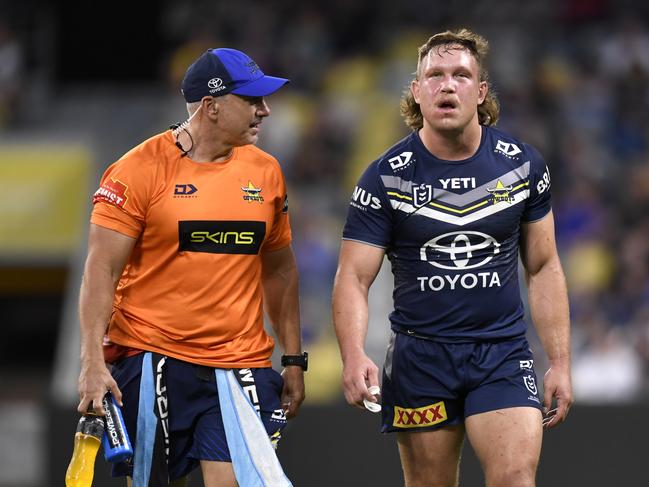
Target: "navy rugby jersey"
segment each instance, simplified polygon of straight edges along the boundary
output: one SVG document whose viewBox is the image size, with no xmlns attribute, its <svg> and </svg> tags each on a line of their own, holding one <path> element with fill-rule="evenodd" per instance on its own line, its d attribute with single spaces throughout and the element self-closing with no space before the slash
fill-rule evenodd
<svg viewBox="0 0 649 487">
<path fill-rule="evenodd" d="M 482 127 L 481 143 L 475 155 L 462 161 L 444 161 L 433 156 L 425 147 L 416 132 L 407 136 L 370 165 L 360 179 L 352 195 L 343 238 L 385 248 L 394 274 L 394 311 L 389 315 L 392 329 L 430 336 L 442 341 L 477 341 L 523 336 L 526 331 L 517 272 L 521 223 L 539 220 L 550 211 L 550 176 L 544 160 L 535 149 L 494 128 Z"/>
</svg>

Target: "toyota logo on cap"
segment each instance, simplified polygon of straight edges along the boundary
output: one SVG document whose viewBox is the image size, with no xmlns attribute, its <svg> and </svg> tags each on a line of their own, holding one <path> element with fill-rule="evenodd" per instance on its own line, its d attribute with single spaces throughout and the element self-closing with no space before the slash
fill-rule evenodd
<svg viewBox="0 0 649 487">
<path fill-rule="evenodd" d="M 207 83 L 209 88 L 212 89 L 219 88 L 222 84 L 223 82 L 221 78 L 212 78 Z"/>
</svg>

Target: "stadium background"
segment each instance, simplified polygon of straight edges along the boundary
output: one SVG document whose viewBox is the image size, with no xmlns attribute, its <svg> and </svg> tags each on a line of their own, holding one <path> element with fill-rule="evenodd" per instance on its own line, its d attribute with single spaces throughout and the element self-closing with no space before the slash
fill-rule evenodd
<svg viewBox="0 0 649 487">
<path fill-rule="evenodd" d="M 207 47 L 228 46 L 246 50 L 267 73 L 290 78 L 293 83 L 269 100 L 273 114 L 264 125 L 260 145 L 280 159 L 288 181 L 295 249 L 300 270 L 304 343 L 312 356 L 302 417 L 290 424 L 279 454 L 296 485 L 399 485 L 401 481 L 394 439 L 377 434 L 378 418 L 345 406 L 340 387 L 340 362 L 330 321 L 330 295 L 345 210 L 353 184 L 362 168 L 407 131 L 398 114 L 398 101 L 415 68 L 417 47 L 437 30 L 466 25 L 491 40 L 491 79 L 502 104 L 501 127 L 538 147 L 551 168 L 558 244 L 569 282 L 573 329 L 575 405 L 568 423 L 546 435 L 538 485 L 646 485 L 647 408 L 649 392 L 649 7 L 640 2 L 603 0 L 353 1 L 306 2 L 294 0 L 218 2 L 206 0 L 114 3 L 22 1 L 0 1 L 0 307 L 2 319 L 0 359 L 0 487 L 62 486 L 77 417 L 75 410 L 78 345 L 76 307 L 92 193 L 102 170 L 132 146 L 186 117 L 178 85 L 187 64 Z M 384 351 L 391 279 L 386 265 L 373 288 L 368 352 L 380 365 Z M 479 485 L 482 481 L 475 459 L 467 448 L 461 485 Z M 124 485 L 106 478 L 104 461 L 99 461 L 95 485 Z M 538 353 L 537 371 L 541 376 L 547 366 Z M 537 336 L 531 331 L 530 341 L 540 353 Z"/>
</svg>

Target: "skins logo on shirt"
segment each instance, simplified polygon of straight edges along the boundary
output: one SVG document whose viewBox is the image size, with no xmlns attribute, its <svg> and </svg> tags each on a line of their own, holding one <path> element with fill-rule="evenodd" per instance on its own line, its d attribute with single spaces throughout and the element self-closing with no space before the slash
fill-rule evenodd
<svg viewBox="0 0 649 487">
<path fill-rule="evenodd" d="M 93 204 L 100 202 L 105 202 L 121 208 L 123 209 L 128 200 L 126 193 L 129 187 L 117 179 L 110 178 L 109 180 L 104 181 L 98 190 L 94 193 L 92 201 Z"/>
<path fill-rule="evenodd" d="M 414 428 L 431 426 L 447 420 L 448 416 L 446 411 L 444 402 L 442 401 L 430 405 L 417 408 L 403 408 L 399 406 L 394 406 L 394 413 L 393 426 L 400 428 Z"/>
<path fill-rule="evenodd" d="M 234 254 L 257 255 L 265 236 L 266 222 L 260 221 L 179 221 L 179 251 L 211 253 L 218 254 Z"/>
<path fill-rule="evenodd" d="M 265 200 L 260 194 L 263 189 L 255 187 L 251 181 L 248 181 L 247 187 L 241 187 L 241 189 L 244 193 L 243 197 L 244 201 L 250 202 L 255 201 L 261 203 Z"/>
</svg>

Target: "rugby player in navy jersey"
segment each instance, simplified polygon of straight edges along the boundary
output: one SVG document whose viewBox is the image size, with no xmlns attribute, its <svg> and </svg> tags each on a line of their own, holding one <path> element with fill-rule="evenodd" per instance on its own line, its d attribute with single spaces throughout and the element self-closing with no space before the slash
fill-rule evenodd
<svg viewBox="0 0 649 487">
<path fill-rule="evenodd" d="M 387 254 L 394 276 L 394 311 L 388 316 L 392 332 L 381 380 L 382 432 L 396 432 L 406 486 L 457 486 L 461 447 L 466 434 L 482 465 L 489 487 L 534 486 L 544 430 L 564 422 L 572 401 L 570 369 L 570 328 L 566 283 L 556 248 L 550 197 L 550 176 L 545 162 L 534 148 L 497 129 L 498 102 L 489 88 L 485 62 L 488 46 L 485 39 L 464 29 L 435 34 L 420 48 L 416 75 L 402 101 L 402 116 L 414 132 L 390 148 L 367 168 L 354 190 L 344 231 L 333 295 L 334 324 L 344 365 L 343 384 L 346 401 L 361 408 L 364 400 L 377 401 L 367 388 L 379 385 L 378 368 L 363 351 L 368 323 L 368 291 Z M 550 364 L 540 395 L 529 346 L 517 272 L 519 255 L 525 270 L 531 316 Z"/>
</svg>

